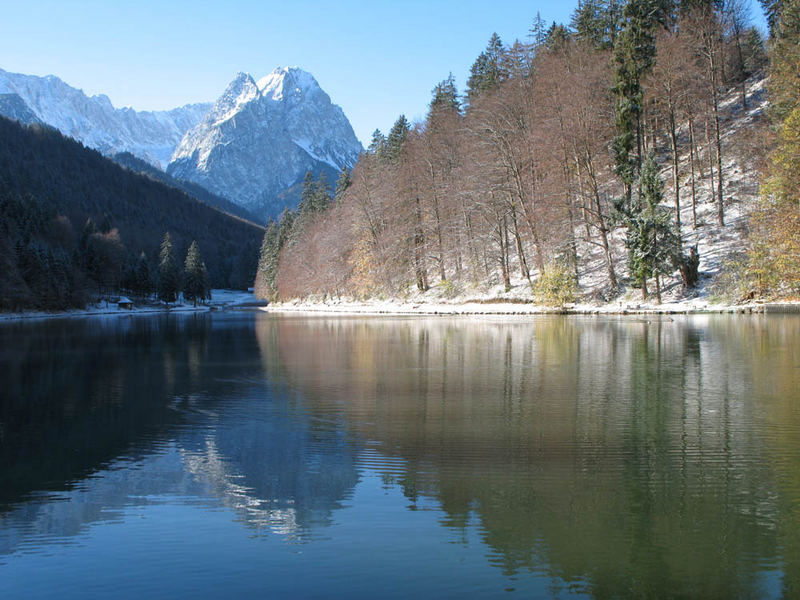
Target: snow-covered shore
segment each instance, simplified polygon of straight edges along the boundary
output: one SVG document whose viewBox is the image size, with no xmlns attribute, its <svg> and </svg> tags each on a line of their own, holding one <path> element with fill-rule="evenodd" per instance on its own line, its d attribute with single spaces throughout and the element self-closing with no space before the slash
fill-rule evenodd
<svg viewBox="0 0 800 600">
<path fill-rule="evenodd" d="M 293 314 L 358 315 L 417 315 L 421 316 L 442 315 L 537 315 L 549 314 L 604 315 L 669 314 L 710 314 L 719 313 L 738 314 L 761 313 L 800 313 L 800 302 L 766 303 L 751 303 L 739 305 L 717 304 L 701 299 L 659 304 L 628 302 L 620 302 L 597 305 L 591 304 L 569 304 L 562 307 L 548 307 L 532 303 L 492 301 L 479 301 L 456 303 L 435 302 L 423 303 L 392 301 L 359 302 L 351 301 L 331 301 L 323 302 L 301 301 L 273 304 L 260 309 L 267 312 Z"/>
<path fill-rule="evenodd" d="M 30 319 L 72 318 L 76 317 L 149 315 L 163 313 L 178 313 L 207 312 L 217 310 L 226 310 L 256 307 L 261 304 L 249 291 L 221 290 L 212 290 L 212 299 L 206 304 L 195 306 L 189 303 L 159 304 L 134 305 L 131 309 L 120 308 L 118 304 L 113 302 L 102 302 L 79 309 L 73 309 L 62 311 L 25 311 L 6 313 L 0 313 L 0 322 Z"/>
</svg>

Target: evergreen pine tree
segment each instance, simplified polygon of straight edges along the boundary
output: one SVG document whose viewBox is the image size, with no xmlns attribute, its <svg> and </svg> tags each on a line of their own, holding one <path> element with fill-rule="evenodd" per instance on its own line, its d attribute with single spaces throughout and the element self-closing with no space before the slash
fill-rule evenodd
<svg viewBox="0 0 800 600">
<path fill-rule="evenodd" d="M 138 257 L 135 272 L 135 289 L 137 293 L 144 297 L 149 297 L 153 292 L 153 282 L 152 273 L 148 258 L 145 252 L 143 250 Z"/>
<path fill-rule="evenodd" d="M 642 82 L 646 74 L 653 66 L 655 58 L 655 29 L 668 15 L 662 11 L 663 0 L 630 0 L 623 11 L 623 26 L 615 41 L 614 58 L 616 64 L 615 85 L 617 100 L 615 109 L 617 134 L 612 143 L 616 172 L 623 182 L 625 190 L 626 201 L 630 202 L 633 184 L 642 163 L 642 126 L 641 122 L 643 98 Z"/>
<path fill-rule="evenodd" d="M 571 26 L 580 41 L 593 47 L 599 49 L 606 47 L 607 40 L 606 31 L 607 23 L 606 16 L 603 11 L 603 7 L 600 0 L 579 0 L 578 5 L 572 16 Z"/>
<path fill-rule="evenodd" d="M 497 88 L 509 76 L 503 65 L 504 48 L 500 38 L 497 34 L 493 33 L 486 48 L 478 57 L 471 67 L 470 76 L 467 83 L 467 96 L 471 100 L 480 95 Z"/>
<path fill-rule="evenodd" d="M 84 226 L 77 246 L 75 252 L 75 264 L 85 270 L 89 268 L 90 258 L 90 239 L 93 234 L 97 233 L 97 228 L 94 222 L 91 218 L 88 218 Z"/>
<path fill-rule="evenodd" d="M 432 91 L 432 99 L 429 108 L 429 115 L 452 111 L 460 112 L 460 103 L 458 99 L 457 91 L 453 75 L 450 73 L 448 78 L 438 83 Z"/>
<path fill-rule="evenodd" d="M 397 161 L 400 157 L 403 146 L 410 130 L 410 126 L 405 116 L 401 114 L 394 124 L 387 137 L 385 150 L 387 159 L 391 162 Z"/>
<path fill-rule="evenodd" d="M 302 186 L 301 201 L 298 207 L 298 213 L 304 215 L 314 211 L 315 209 L 317 189 L 316 188 L 316 183 L 313 176 L 313 173 L 309 170 L 305 174 Z"/>
<path fill-rule="evenodd" d="M 347 166 L 344 166 L 341 171 L 337 180 L 334 195 L 334 200 L 339 203 L 343 196 L 352 183 L 350 171 Z"/>
<path fill-rule="evenodd" d="M 274 221 L 270 220 L 267 226 L 261 247 L 255 285 L 255 293 L 258 298 L 273 301 L 277 295 L 277 290 L 275 285 L 278 268 L 280 249 L 280 228 Z"/>
<path fill-rule="evenodd" d="M 174 252 L 169 232 L 166 232 L 160 248 L 158 271 L 158 298 L 167 303 L 175 302 L 180 286 L 180 274 Z"/>
<path fill-rule="evenodd" d="M 323 212 L 330 206 L 331 198 L 331 192 L 325 171 L 321 171 L 315 187 L 313 208 L 315 212 Z"/>
<path fill-rule="evenodd" d="M 770 34 L 771 37 L 776 30 L 780 19 L 784 1 L 782 0 L 759 0 L 766 16 Z"/>
<path fill-rule="evenodd" d="M 280 219 L 279 230 L 279 247 L 281 248 L 290 240 L 296 216 L 295 213 L 288 209 L 288 206 L 283 212 Z"/>
<path fill-rule="evenodd" d="M 373 132 L 371 141 L 367 149 L 367 153 L 375 156 L 379 158 L 383 158 L 386 143 L 386 139 L 382 132 L 378 129 Z"/>
<path fill-rule="evenodd" d="M 208 278 L 205 264 L 202 260 L 197 242 L 193 241 L 188 249 L 184 265 L 184 296 L 187 300 L 193 301 L 195 308 L 198 300 L 202 301 L 210 298 L 210 292 L 208 284 Z"/>
<path fill-rule="evenodd" d="M 535 19 L 529 32 L 529 36 L 532 40 L 535 48 L 539 48 L 545 43 L 547 32 L 547 25 L 545 20 L 541 17 L 541 13 L 537 12 Z"/>
<path fill-rule="evenodd" d="M 549 51 L 557 52 L 565 47 L 569 39 L 569 30 L 564 25 L 553 22 L 546 35 L 545 44 Z"/>
<path fill-rule="evenodd" d="M 662 205 L 664 184 L 659 176 L 655 159 L 651 152 L 644 162 L 639 180 L 638 193 L 632 204 L 620 202 L 616 206 L 627 229 L 626 242 L 629 270 L 636 283 L 642 288 L 643 299 L 647 299 L 647 279 L 655 277 L 658 303 L 661 299 L 660 278 L 682 264 L 680 235 L 674 224 L 672 211 Z"/>
</svg>

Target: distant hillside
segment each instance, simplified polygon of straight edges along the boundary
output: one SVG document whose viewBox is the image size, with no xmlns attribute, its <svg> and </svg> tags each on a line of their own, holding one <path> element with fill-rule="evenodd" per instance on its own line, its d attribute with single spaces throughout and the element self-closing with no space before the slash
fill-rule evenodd
<svg viewBox="0 0 800 600">
<path fill-rule="evenodd" d="M 115 228 L 124 249 L 126 265 L 145 251 L 153 268 L 157 261 L 159 246 L 165 232 L 169 231 L 178 256 L 182 260 L 191 241 L 197 239 L 213 287 L 247 288 L 253 280 L 258 249 L 264 231 L 260 227 L 211 207 L 172 187 L 124 168 L 53 129 L 40 125 L 24 126 L 12 120 L 0 118 L 0 276 L 0 308 L 41 307 L 64 307 L 78 304 L 87 291 L 97 289 L 90 270 L 77 259 L 85 225 L 89 218 L 99 225 L 97 235 L 113 236 Z"/>
<path fill-rule="evenodd" d="M 256 223 L 260 220 L 244 208 L 222 197 L 212 193 L 198 184 L 188 181 L 176 179 L 141 159 L 128 152 L 115 154 L 112 158 L 116 163 L 128 169 L 182 191 L 205 204 L 216 208 L 231 215 Z"/>
</svg>

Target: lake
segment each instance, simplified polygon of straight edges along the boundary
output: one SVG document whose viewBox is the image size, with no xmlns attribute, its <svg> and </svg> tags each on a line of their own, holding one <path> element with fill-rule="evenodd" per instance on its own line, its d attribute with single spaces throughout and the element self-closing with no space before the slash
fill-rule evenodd
<svg viewBox="0 0 800 600">
<path fill-rule="evenodd" d="M 423 318 L 326 318 L 231 312 L 0 323 L 0 598 L 305 598 L 630 597 L 763 598 L 800 596 L 800 316 Z"/>
</svg>

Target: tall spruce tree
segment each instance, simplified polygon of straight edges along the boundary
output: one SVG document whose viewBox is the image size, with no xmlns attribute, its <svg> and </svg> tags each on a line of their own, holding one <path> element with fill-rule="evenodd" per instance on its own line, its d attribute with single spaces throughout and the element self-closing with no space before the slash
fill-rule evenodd
<svg viewBox="0 0 800 600">
<path fill-rule="evenodd" d="M 401 114 L 394 124 L 386 140 L 386 158 L 391 162 L 396 162 L 400 158 L 403 146 L 410 130 L 410 125 L 405 116 Z"/>
<path fill-rule="evenodd" d="M 295 213 L 286 207 L 282 213 L 280 218 L 279 229 L 279 247 L 282 247 L 290 240 L 296 217 Z"/>
<path fill-rule="evenodd" d="M 196 308 L 198 300 L 202 301 L 210 299 L 210 292 L 206 267 L 202 259 L 197 241 L 192 241 L 187 253 L 184 264 L 184 295 L 185 299 L 193 302 Z"/>
<path fill-rule="evenodd" d="M 144 297 L 150 296 L 153 292 L 154 287 L 152 273 L 148 258 L 145 252 L 143 250 L 138 257 L 135 269 L 135 289 L 137 293 Z"/>
<path fill-rule="evenodd" d="M 547 22 L 541 17 L 541 13 L 538 11 L 529 32 L 529 36 L 532 40 L 534 47 L 537 48 L 541 47 L 545 43 L 547 32 Z"/>
<path fill-rule="evenodd" d="M 267 226 L 261 247 L 257 272 L 255 283 L 255 293 L 258 298 L 274 301 L 277 297 L 276 280 L 278 269 L 279 257 L 281 245 L 280 240 L 280 230 L 278 225 L 274 221 L 270 220 Z"/>
<path fill-rule="evenodd" d="M 167 303 L 175 302 L 178 293 L 180 289 L 180 274 L 169 232 L 166 232 L 160 248 L 158 271 L 158 298 Z"/>
<path fill-rule="evenodd" d="M 626 201 L 630 202 L 633 184 L 642 165 L 643 139 L 642 126 L 643 94 L 642 81 L 654 64 L 656 51 L 654 29 L 669 16 L 660 9 L 663 3 L 658 0 L 629 0 L 623 11 L 622 29 L 616 39 L 614 50 L 614 58 L 616 66 L 614 91 L 617 97 L 615 108 L 617 133 L 612 144 L 616 172 L 624 184 Z"/>
<path fill-rule="evenodd" d="M 370 143 L 367 149 L 367 153 L 375 156 L 379 158 L 383 158 L 386 143 L 386 139 L 382 132 L 377 128 L 373 133 Z"/>
<path fill-rule="evenodd" d="M 327 174 L 322 170 L 316 183 L 316 187 L 314 197 L 314 208 L 315 212 L 323 212 L 330 206 L 331 198 L 331 191 L 330 186 L 327 180 Z"/>
<path fill-rule="evenodd" d="M 478 57 L 471 67 L 470 74 L 467 84 L 467 97 L 471 100 L 480 95 L 495 89 L 509 76 L 503 65 L 504 46 L 497 33 L 493 33 L 485 49 Z"/>
<path fill-rule="evenodd" d="M 664 184 L 658 174 L 657 164 L 654 156 L 651 152 L 644 161 L 638 183 L 638 193 L 631 205 L 618 201 L 617 208 L 627 231 L 625 244 L 628 251 L 628 264 L 630 273 L 636 283 L 641 288 L 644 301 L 648 296 L 647 280 L 655 277 L 657 301 L 661 303 L 661 277 L 679 267 L 682 259 L 680 235 L 673 221 L 672 211 L 662 205 Z"/>
<path fill-rule="evenodd" d="M 451 72 L 448 78 L 438 83 L 432 91 L 432 99 L 429 108 L 429 115 L 433 115 L 441 113 L 456 112 L 460 112 L 460 104 L 454 78 Z"/>
<path fill-rule="evenodd" d="M 334 201 L 339 202 L 348 188 L 349 188 L 352 183 L 351 174 L 347 166 L 343 166 L 341 171 L 337 180 L 334 195 Z"/>
</svg>

